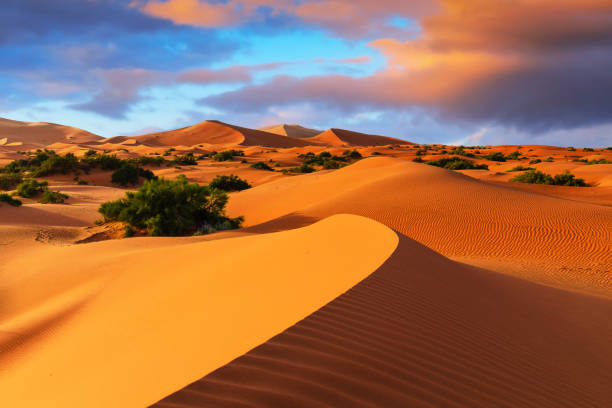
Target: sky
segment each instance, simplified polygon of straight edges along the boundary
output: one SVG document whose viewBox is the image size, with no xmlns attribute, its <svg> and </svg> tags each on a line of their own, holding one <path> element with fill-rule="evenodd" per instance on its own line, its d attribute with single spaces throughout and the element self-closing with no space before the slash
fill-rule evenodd
<svg viewBox="0 0 612 408">
<path fill-rule="evenodd" d="M 79 127 L 104 136 L 129 135 L 177 128 L 212 119 L 255 128 L 281 123 L 295 123 L 318 129 L 336 127 L 400 138 L 414 142 L 474 145 L 495 144 L 540 144 L 600 147 L 612 146 L 612 0 L 50 0 L 2 0 L 0 7 L 0 117 L 17 120 L 53 122 Z"/>
</svg>

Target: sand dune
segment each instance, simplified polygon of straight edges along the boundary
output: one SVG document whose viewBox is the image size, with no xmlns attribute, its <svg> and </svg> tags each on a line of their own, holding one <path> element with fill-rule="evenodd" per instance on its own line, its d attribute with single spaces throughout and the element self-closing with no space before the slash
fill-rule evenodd
<svg viewBox="0 0 612 408">
<path fill-rule="evenodd" d="M 352 131 L 332 128 L 319 134 L 320 135 L 305 139 L 309 143 L 333 146 L 342 146 L 346 145 L 351 146 L 377 146 L 397 144 L 413 144 L 404 140 L 382 136 L 366 134 Z"/>
<path fill-rule="evenodd" d="M 396 234 L 379 223 L 360 217 L 343 215 L 330 218 L 306 228 L 279 233 L 202 242 L 172 238 L 149 239 L 143 238 L 95 243 L 69 247 L 44 247 L 24 257 L 11 260 L 1 271 L 0 292 L 3 307 L 0 311 L 0 406 L 18 407 L 142 407 L 155 401 L 239 356 L 304 318 L 356 284 L 375 270 L 393 253 L 398 241 Z"/>
<path fill-rule="evenodd" d="M 33 122 L 23 122 L 4 119 L 0 118 L 0 139 L 6 139 L 4 145 L 17 144 L 21 143 L 25 148 L 44 147 L 54 143 L 85 143 L 103 139 L 103 138 L 81 129 L 51 123 Z"/>
<path fill-rule="evenodd" d="M 158 408 L 189 407 L 509 407 L 555 408 L 564 407 L 608 407 L 612 397 L 612 352 L 608 340 L 612 334 L 612 302 L 546 287 L 453 262 L 404 236 L 393 256 L 373 274 L 345 294 L 277 336 L 230 363 L 155 404 Z"/>
<path fill-rule="evenodd" d="M 275 181 L 234 195 L 228 206 L 229 214 L 244 215 L 248 226 L 274 220 L 281 216 L 294 213 L 313 219 L 320 219 L 336 213 L 351 213 L 375 219 L 447 256 L 490 267 L 492 261 L 497 262 L 496 269 L 556 286 L 596 291 L 611 295 L 612 279 L 608 273 L 612 268 L 612 208 L 565 199 L 545 196 L 478 180 L 445 169 L 389 158 L 370 158 L 334 172 L 318 173 Z M 279 229 L 290 227 L 278 219 Z"/>
<path fill-rule="evenodd" d="M 270 133 L 297 138 L 307 138 L 315 136 L 321 133 L 321 131 L 313 129 L 306 128 L 296 124 L 280 124 L 282 125 L 277 125 L 261 128 L 259 130 L 265 131 Z"/>
<path fill-rule="evenodd" d="M 301 140 L 262 131 L 250 129 L 232 125 L 217 121 L 206 121 L 195 125 L 171 131 L 154 133 L 135 137 L 133 139 L 142 143 L 155 146 L 175 146 L 179 145 L 190 146 L 201 144 L 224 146 L 233 146 L 237 145 L 246 146 L 287 147 L 306 146 L 307 144 Z M 126 139 L 116 139 L 124 142 Z"/>
</svg>

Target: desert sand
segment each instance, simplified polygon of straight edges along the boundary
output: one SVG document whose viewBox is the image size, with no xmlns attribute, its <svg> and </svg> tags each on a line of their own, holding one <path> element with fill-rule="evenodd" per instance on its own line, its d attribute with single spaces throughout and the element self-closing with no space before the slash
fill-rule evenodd
<svg viewBox="0 0 612 408">
<path fill-rule="evenodd" d="M 21 136 L 21 146 L 13 135 L 0 145 L 0 166 L 24 156 L 19 151 L 44 147 L 80 157 L 90 150 L 133 158 L 239 149 L 245 155 L 225 162 L 202 157 L 195 165 L 145 166 L 158 176 L 173 179 L 182 173 L 192 182 L 207 184 L 218 174 L 236 174 L 254 187 L 229 195 L 228 216 L 245 216 L 244 228 L 201 236 L 122 238 L 122 224 L 94 225 L 100 205 L 139 187 L 122 187 L 110 182 L 110 172 L 97 169 L 78 176 L 89 185 L 77 185 L 73 173 L 41 177 L 51 188 L 71 195 L 64 204 L 39 204 L 36 198 L 23 199 L 22 207 L 0 206 L 0 406 L 117 407 L 314 407 L 318 406 L 453 407 L 608 407 L 612 397 L 612 320 L 612 164 L 587 164 L 591 160 L 612 160 L 612 150 L 537 146 L 482 146 L 472 149 L 475 164 L 488 164 L 489 170 L 450 170 L 412 161 L 419 157 L 424 162 L 451 156 L 454 146 L 418 145 L 402 140 L 335 129 L 313 135 L 302 134 L 300 125 L 284 125 L 257 131 L 212 120 L 172 131 L 137 136 L 102 139 L 86 132 L 49 124 L 52 136 L 38 143 L 40 127 L 2 119 L 1 126 L 32 129 Z M 520 164 L 555 175 L 567 170 L 591 184 L 588 188 L 510 182 Z M 299 155 L 325 152 L 340 156 L 353 148 L 364 157 L 336 170 L 318 167 L 309 175 L 289 171 L 305 162 Z M 495 162 L 483 157 L 496 151 L 508 156 L 517 150 L 524 158 Z M 273 171 L 251 168 L 257 162 L 267 163 Z"/>
</svg>

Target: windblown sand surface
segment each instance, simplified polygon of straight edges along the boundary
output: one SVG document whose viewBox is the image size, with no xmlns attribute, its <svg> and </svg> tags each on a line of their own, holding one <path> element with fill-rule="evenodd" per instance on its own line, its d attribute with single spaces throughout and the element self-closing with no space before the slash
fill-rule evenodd
<svg viewBox="0 0 612 408">
<path fill-rule="evenodd" d="M 464 260 L 475 264 L 490 266 L 494 261 L 503 271 L 541 282 L 567 288 L 590 290 L 609 294 L 612 286 L 612 208 L 530 193 L 507 186 L 487 183 L 444 169 L 388 158 L 372 158 L 333 172 L 312 174 L 297 178 L 278 180 L 235 195 L 229 203 L 229 214 L 244 214 L 249 225 L 270 221 L 288 214 L 294 214 L 311 219 L 320 219 L 335 213 L 352 213 L 375 219 L 447 256 Z M 272 223 L 269 228 L 284 229 L 291 226 L 281 219 Z"/>
<path fill-rule="evenodd" d="M 0 203 L 0 406 L 15 407 L 224 407 L 572 407 L 609 407 L 612 400 L 612 231 L 612 164 L 585 164 L 586 160 L 612 160 L 612 149 L 572 149 L 550 146 L 484 146 L 471 149 L 474 162 L 488 164 L 489 170 L 450 171 L 412 161 L 417 157 L 426 161 L 454 155 L 452 146 L 413 146 L 407 141 L 334 129 L 316 135 L 298 125 L 283 125 L 262 131 L 211 121 L 177 130 L 133 137 L 100 138 L 74 128 L 0 120 L 0 129 L 29 127 L 21 141 L 0 132 L 0 166 L 24 156 L 17 151 L 43 147 L 80 156 L 90 149 L 128 158 L 194 153 L 239 149 L 245 154 L 225 163 L 199 157 L 197 165 L 146 166 L 157 175 L 172 179 L 183 173 L 191 182 L 208 183 L 218 174 L 236 174 L 255 187 L 229 196 L 228 216 L 245 216 L 246 228 L 199 237 L 118 239 L 124 227 L 119 223 L 94 226 L 100 203 L 122 197 L 128 189 L 111 184 L 109 171 L 95 169 L 78 176 L 90 185 L 76 185 L 75 173 L 45 176 L 51 188 L 71 195 L 65 204 L 45 205 L 30 197 L 17 208 Z M 350 148 L 367 158 L 338 170 L 319 170 L 314 174 L 293 175 L 291 169 L 304 163 L 302 154 L 327 152 L 340 156 Z M 532 167 L 553 175 L 568 170 L 592 185 L 586 188 L 513 183 L 516 165 Z M 496 163 L 481 157 L 494 151 L 507 155 L 518 150 L 523 157 Z M 277 171 L 258 170 L 249 166 L 261 160 Z"/>
<path fill-rule="evenodd" d="M 176 239 L 113 241 L 63 248 L 44 248 L 25 259 L 16 259 L 5 267 L 0 286 L 3 302 L 0 329 L 3 335 L 0 380 L 0 406 L 83 406 L 94 407 L 145 406 L 237 357 L 305 317 L 353 286 L 379 267 L 395 249 L 398 239 L 391 230 L 373 221 L 352 216 L 336 216 L 306 228 L 274 234 L 203 242 L 182 242 Z"/>
</svg>

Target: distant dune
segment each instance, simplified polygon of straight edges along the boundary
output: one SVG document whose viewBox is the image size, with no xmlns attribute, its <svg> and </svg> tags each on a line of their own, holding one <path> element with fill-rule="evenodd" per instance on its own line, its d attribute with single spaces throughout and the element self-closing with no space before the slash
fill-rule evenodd
<svg viewBox="0 0 612 408">
<path fill-rule="evenodd" d="M 354 146 L 377 146 L 397 144 L 414 144 L 403 140 L 383 136 L 367 134 L 346 130 L 332 128 L 315 136 L 303 140 L 313 144 L 322 144 L 332 146 L 341 146 L 345 145 Z"/>
<path fill-rule="evenodd" d="M 297 138 L 307 138 L 315 136 L 322 132 L 319 130 L 311 129 L 303 127 L 297 124 L 282 124 L 261 128 L 260 130 L 280 135 L 292 137 Z"/>
<path fill-rule="evenodd" d="M 153 146 L 190 146 L 202 144 L 226 146 L 249 146 L 280 147 L 299 147 L 309 145 L 301 140 L 259 130 L 250 129 L 232 125 L 217 121 L 206 121 L 195 125 L 175 130 L 168 131 L 149 134 L 133 137 L 137 141 L 141 143 Z M 118 140 L 125 141 L 125 139 L 119 139 Z"/>
<path fill-rule="evenodd" d="M 52 123 L 34 122 L 24 122 L 16 121 L 0 118 L 0 145 L 7 146 L 23 146 L 24 149 L 44 147 L 54 143 L 85 143 L 95 141 L 103 140 L 102 137 L 81 129 Z"/>
</svg>

